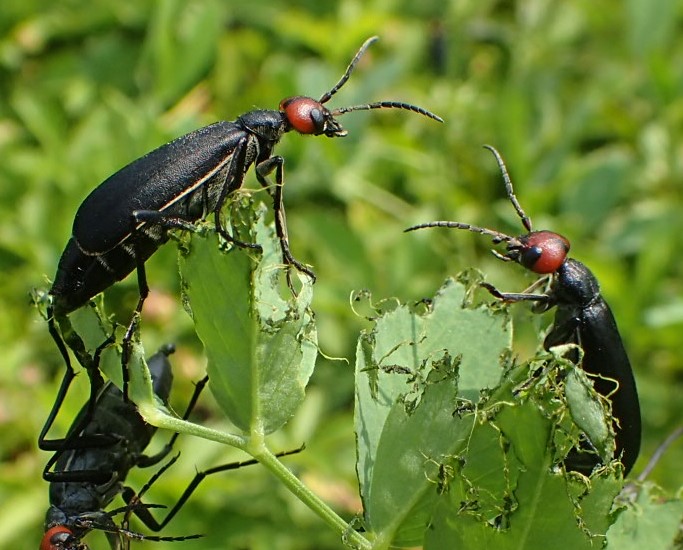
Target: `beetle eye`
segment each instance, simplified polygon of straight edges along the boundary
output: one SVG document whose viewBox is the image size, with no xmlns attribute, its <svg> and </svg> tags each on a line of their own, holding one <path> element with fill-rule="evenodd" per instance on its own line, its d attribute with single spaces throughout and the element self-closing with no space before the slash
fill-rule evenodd
<svg viewBox="0 0 683 550">
<path fill-rule="evenodd" d="M 325 129 L 325 116 L 322 110 L 317 108 L 313 108 L 310 112 L 310 117 L 315 127 L 315 134 L 320 134 L 324 133 Z"/>
<path fill-rule="evenodd" d="M 543 251 L 540 247 L 536 246 L 532 246 L 530 247 L 526 247 L 521 250 L 519 257 L 519 263 L 524 267 L 530 270 L 535 271 L 534 266 L 537 262 L 543 255 Z"/>
<path fill-rule="evenodd" d="M 78 542 L 70 529 L 62 525 L 55 525 L 46 531 L 41 541 L 40 550 L 56 550 L 75 547 L 77 546 L 71 546 Z"/>
</svg>

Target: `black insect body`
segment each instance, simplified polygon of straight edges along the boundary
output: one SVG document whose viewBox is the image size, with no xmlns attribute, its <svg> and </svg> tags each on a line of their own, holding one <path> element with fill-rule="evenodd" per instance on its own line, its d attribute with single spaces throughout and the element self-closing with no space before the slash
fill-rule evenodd
<svg viewBox="0 0 683 550">
<path fill-rule="evenodd" d="M 626 474 L 631 470 L 638 456 L 641 442 L 641 416 L 636 384 L 627 354 L 620 336 L 616 322 L 609 306 L 601 295 L 597 279 L 583 263 L 569 257 L 556 272 L 548 295 L 550 300 L 544 305 L 557 308 L 554 324 L 544 342 L 545 349 L 565 343 L 579 344 L 584 351 L 582 369 L 592 375 L 593 384 L 596 391 L 610 399 L 613 417 L 619 421 L 615 427 L 617 453 L 621 458 Z M 572 456 L 574 469 L 590 472 L 595 463 L 595 454 L 577 453 Z"/>
<path fill-rule="evenodd" d="M 149 510 L 161 506 L 142 504 L 141 497 L 177 459 L 177 455 L 166 463 L 138 493 L 123 484 L 131 467 L 148 467 L 159 463 L 171 451 L 178 434 L 174 434 L 167 444 L 155 455 L 143 454 L 156 430 L 139 415 L 134 404 L 124 399 L 121 391 L 110 382 L 101 389 L 92 415 L 87 406 L 82 409 L 65 440 L 51 442 L 57 451 L 46 467 L 44 478 L 50 482 L 50 506 L 46 515 L 45 532 L 40 546 L 40 550 L 87 550 L 88 546 L 81 541 L 87 533 L 96 529 L 106 533 L 112 549 L 118 550 L 130 539 L 173 542 L 197 538 L 202 535 L 191 535 L 176 537 L 145 535 L 129 530 L 127 525 L 130 514 L 134 514 L 152 531 L 158 532 L 171 521 L 206 477 L 218 473 L 256 464 L 256 459 L 220 465 L 197 473 L 180 497 L 161 521 L 155 519 Z M 166 346 L 150 358 L 148 364 L 155 394 L 165 403 L 170 393 L 172 382 L 172 372 L 168 356 L 173 350 L 173 346 Z M 205 377 L 196 386 L 183 418 L 187 419 L 209 378 Z M 119 493 L 127 505 L 111 511 L 104 510 Z M 290 451 L 278 453 L 279 457 L 301 452 L 303 447 Z M 120 525 L 113 519 L 120 514 L 126 515 Z M 105 443 L 99 437 L 105 433 L 109 438 Z M 48 471 L 53 464 L 56 471 Z"/>
<path fill-rule="evenodd" d="M 329 110 L 324 106 L 346 82 L 360 58 L 377 37 L 372 37 L 364 43 L 337 84 L 318 100 L 300 96 L 284 99 L 277 110 L 255 110 L 242 115 L 232 122 L 221 121 L 178 138 L 138 159 L 111 176 L 91 192 L 78 209 L 74 222 L 72 235 L 61 257 L 51 291 L 52 304 L 48 312 L 50 332 L 59 348 L 68 370 L 63 386 L 65 394 L 73 375 L 68 352 L 56 326 L 66 315 L 84 305 L 93 297 L 137 269 L 140 298 L 124 339 L 122 363 L 124 391 L 126 398 L 128 379 L 126 365 L 129 352 L 129 342 L 149 291 L 144 266 L 145 262 L 168 238 L 168 229 L 191 228 L 193 223 L 212 214 L 217 232 L 225 239 L 239 246 L 257 248 L 254 244 L 239 242 L 225 229 L 221 220 L 221 210 L 227 199 L 241 187 L 247 171 L 253 164 L 258 182 L 272 195 L 276 229 L 285 262 L 314 278 L 313 272 L 294 258 L 289 249 L 282 193 L 284 158 L 273 155 L 274 147 L 285 133 L 294 130 L 301 134 L 344 137 L 347 133 L 336 118 L 351 111 L 391 108 L 406 109 L 442 122 L 440 117 L 422 108 L 402 102 L 386 101 Z M 103 380 L 75 334 L 67 343 L 89 374 L 92 386 L 91 405 Z M 275 186 L 268 183 L 267 176 L 275 171 Z"/>
<path fill-rule="evenodd" d="M 278 232 L 285 261 L 312 275 L 308 269 L 293 258 L 288 247 L 281 195 L 283 159 L 272 155 L 274 148 L 284 134 L 292 130 L 302 134 L 342 137 L 348 135 L 336 118 L 351 111 L 388 108 L 406 109 L 440 121 L 439 117 L 422 108 L 402 102 L 385 101 L 331 110 L 324 106 L 346 82 L 361 56 L 377 37 L 365 41 L 338 83 L 318 100 L 308 97 L 297 96 L 282 100 L 279 110 L 257 110 L 246 113 L 232 122 L 222 121 L 189 133 L 147 154 L 114 174 L 93 190 L 80 206 L 74 221 L 72 236 L 61 258 L 52 289 L 54 313 L 65 314 L 83 305 L 91 298 L 142 265 L 167 238 L 166 230 L 170 228 L 186 228 L 209 213 L 214 215 L 217 230 L 229 241 L 234 240 L 223 227 L 220 217 L 221 208 L 232 193 L 241 187 L 246 172 L 253 164 L 260 183 L 273 193 Z M 272 187 L 265 178 L 271 171 L 276 171 L 276 187 Z M 141 295 L 146 290 L 142 281 Z"/>
<path fill-rule="evenodd" d="M 107 532 L 112 548 L 119 548 L 121 534 L 157 540 L 178 540 L 172 537 L 146 537 L 125 531 L 116 525 L 112 514 L 104 510 L 117 494 L 123 491 L 123 485 L 130 469 L 135 466 L 144 467 L 156 464 L 167 455 L 175 438 L 155 456 L 145 456 L 144 452 L 156 430 L 142 419 L 134 404 L 123 400 L 121 391 L 111 383 L 107 383 L 99 394 L 94 411 L 83 428 L 79 430 L 83 417 L 89 414 L 88 408 L 84 406 L 71 427 L 80 431 L 76 434 L 71 433 L 61 443 L 64 447 L 57 451 L 48 465 L 55 464 L 56 471 L 46 471 L 43 476 L 50 484 L 50 506 L 46 515 L 44 536 L 40 546 L 41 550 L 82 550 L 88 547 L 80 541 L 91 529 L 99 529 Z M 172 373 L 168 355 L 173 349 L 168 346 L 150 358 L 149 366 L 156 395 L 165 403 L 170 393 L 172 382 Z M 109 435 L 109 444 L 89 446 L 89 435 L 103 433 Z"/>
<path fill-rule="evenodd" d="M 520 206 L 514 194 L 511 181 L 501 156 L 493 147 L 486 146 L 495 156 L 502 173 L 508 196 L 528 232 L 516 238 L 497 231 L 457 222 L 433 222 L 410 227 L 406 231 L 429 227 L 448 227 L 472 231 L 492 237 L 494 244 L 506 243 L 506 253 L 493 252 L 497 257 L 505 261 L 515 261 L 535 273 L 551 275 L 551 283 L 547 294 L 517 293 L 503 293 L 488 285 L 483 285 L 495 296 L 505 301 L 512 302 L 528 300 L 538 302 L 534 310 L 540 312 L 556 307 L 553 325 L 544 342 L 545 350 L 561 344 L 579 344 L 583 350 L 582 369 L 590 374 L 596 391 L 610 400 L 616 437 L 616 452 L 624 467 L 625 474 L 629 473 L 639 454 L 641 439 L 641 421 L 639 401 L 633 372 L 613 315 L 609 306 L 601 295 L 597 279 L 583 263 L 567 257 L 570 247 L 567 238 L 549 231 L 532 231 L 531 221 Z M 572 450 L 564 461 L 568 469 L 588 474 L 601 462 L 588 441 L 585 446 Z"/>
</svg>

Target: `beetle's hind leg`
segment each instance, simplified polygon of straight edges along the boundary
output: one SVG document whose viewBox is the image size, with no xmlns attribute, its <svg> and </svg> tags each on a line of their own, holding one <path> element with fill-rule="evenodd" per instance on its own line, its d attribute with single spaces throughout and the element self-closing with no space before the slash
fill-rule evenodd
<svg viewBox="0 0 683 550">
<path fill-rule="evenodd" d="M 145 262 L 149 254 L 145 254 L 145 249 L 150 247 L 156 249 L 167 237 L 166 232 L 170 229 L 195 230 L 195 226 L 192 222 L 177 216 L 170 216 L 163 212 L 155 210 L 137 210 L 132 213 L 131 220 L 131 240 L 130 245 L 127 249 L 134 259 L 138 282 L 139 298 L 131 319 L 122 341 L 121 363 L 122 373 L 122 388 L 124 402 L 128 402 L 128 389 L 130 378 L 128 368 L 132 347 L 132 339 L 138 327 L 142 310 L 149 293 L 149 288 L 146 275 Z M 143 243 L 145 238 L 149 243 Z"/>
</svg>

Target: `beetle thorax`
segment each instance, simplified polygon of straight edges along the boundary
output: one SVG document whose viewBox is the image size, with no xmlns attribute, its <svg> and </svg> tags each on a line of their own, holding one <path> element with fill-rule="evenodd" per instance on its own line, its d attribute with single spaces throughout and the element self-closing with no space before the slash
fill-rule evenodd
<svg viewBox="0 0 683 550">
<path fill-rule="evenodd" d="M 254 135 L 258 140 L 263 148 L 264 142 L 267 142 L 271 148 L 279 141 L 283 134 L 291 129 L 287 120 L 282 112 L 275 110 L 255 110 L 244 114 L 238 118 L 236 122 L 244 128 L 244 130 Z"/>
<path fill-rule="evenodd" d="M 561 267 L 556 273 L 552 291 L 559 305 L 563 303 L 586 307 L 597 300 L 601 299 L 599 284 L 596 278 L 590 270 L 582 263 L 577 260 L 571 259 L 567 259 Z"/>
</svg>

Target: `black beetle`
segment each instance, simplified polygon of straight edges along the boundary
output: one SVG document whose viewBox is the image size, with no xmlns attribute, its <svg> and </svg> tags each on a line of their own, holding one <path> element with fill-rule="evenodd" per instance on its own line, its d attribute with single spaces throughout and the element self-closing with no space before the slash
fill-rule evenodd
<svg viewBox="0 0 683 550">
<path fill-rule="evenodd" d="M 177 541 L 197 538 L 202 535 L 189 535 L 178 537 L 165 537 L 136 533 L 127 528 L 129 516 L 134 513 L 149 529 L 157 532 L 164 528 L 179 511 L 202 481 L 209 475 L 255 464 L 255 460 L 229 463 L 198 472 L 162 521 L 157 521 L 149 510 L 160 506 L 143 504 L 140 499 L 150 487 L 177 459 L 177 455 L 167 462 L 138 493 L 123 485 L 131 467 L 148 467 L 159 463 L 171 450 L 177 438 L 177 432 L 158 453 L 150 456 L 143 454 L 157 429 L 140 417 L 134 404 L 123 399 L 123 393 L 110 381 L 100 391 L 93 411 L 86 405 L 74 421 L 65 439 L 43 442 L 56 451 L 46 466 L 42 477 L 50 483 L 50 504 L 45 521 L 45 532 L 40 546 L 40 550 L 87 550 L 88 546 L 81 541 L 90 530 L 97 529 L 106 532 L 112 549 L 120 549 L 122 539 L 162 541 Z M 155 394 L 165 403 L 169 397 L 173 377 L 168 355 L 173 352 L 173 346 L 165 346 L 148 360 Z M 205 377 L 196 386 L 183 418 L 187 419 L 209 378 Z M 127 506 L 110 511 L 104 511 L 117 494 L 121 494 Z M 290 451 L 278 453 L 279 457 L 301 452 L 303 447 Z M 126 514 L 121 525 L 117 525 L 113 518 L 119 514 Z M 102 433 L 109 439 L 102 440 Z"/>
<path fill-rule="evenodd" d="M 234 121 L 221 121 L 182 136 L 134 161 L 111 176 L 92 191 L 79 207 L 74 220 L 72 235 L 61 257 L 50 293 L 53 301 L 48 311 L 49 330 L 63 357 L 68 370 L 72 370 L 67 350 L 54 324 L 98 294 L 137 269 L 140 298 L 123 341 L 123 387 L 126 399 L 128 379 L 126 366 L 129 353 L 129 344 L 145 299 L 149 292 L 144 265 L 146 261 L 168 238 L 168 229 L 190 227 L 195 222 L 213 213 L 216 230 L 223 238 L 240 246 L 256 247 L 237 240 L 223 228 L 220 215 L 226 200 L 241 187 L 247 170 L 254 164 L 258 182 L 272 194 L 276 229 L 285 262 L 314 278 L 313 272 L 294 258 L 289 249 L 282 196 L 284 158 L 272 155 L 274 147 L 285 133 L 294 130 L 301 134 L 343 137 L 348 133 L 335 118 L 351 111 L 387 108 L 406 109 L 442 122 L 440 117 L 422 108 L 402 102 L 384 101 L 330 110 L 324 106 L 346 82 L 360 58 L 377 37 L 371 37 L 361 46 L 338 83 L 318 100 L 309 97 L 297 96 L 284 99 L 277 110 L 256 110 L 243 114 Z M 92 388 L 91 399 L 103 382 L 79 338 L 75 334 L 68 344 L 90 376 Z M 275 186 L 269 183 L 266 176 L 275 171 Z M 73 374 L 67 374 L 63 385 L 65 393 Z"/>
<path fill-rule="evenodd" d="M 50 292 L 54 300 L 53 306 L 55 314 L 66 314 L 85 304 L 89 299 L 123 278 L 134 269 L 142 270 L 144 263 L 167 238 L 165 229 L 191 227 L 192 223 L 212 213 L 217 231 L 227 240 L 235 241 L 223 227 L 219 214 L 227 198 L 242 186 L 243 179 L 250 166 L 255 165 L 258 181 L 273 194 L 276 225 L 285 261 L 312 276 L 310 270 L 294 259 L 289 250 L 282 203 L 283 158 L 271 154 L 284 133 L 294 130 L 301 134 L 340 137 L 348 135 L 335 117 L 352 111 L 386 108 L 406 109 L 442 121 L 439 117 L 422 108 L 402 102 L 387 101 L 330 110 L 324 106 L 346 82 L 360 58 L 377 37 L 372 37 L 362 45 L 338 83 L 318 100 L 309 97 L 297 96 L 283 99 L 278 110 L 256 110 L 243 114 L 234 121 L 221 121 L 182 136 L 134 161 L 111 176 L 91 192 L 78 209 L 74 222 L 72 236 L 60 260 L 54 283 Z M 277 184 L 272 187 L 265 177 L 275 170 Z M 146 284 L 141 273 L 141 294 L 146 294 Z"/>
<path fill-rule="evenodd" d="M 464 229 L 492 237 L 494 244 L 506 243 L 505 254 L 494 251 L 495 256 L 505 261 L 513 261 L 536 273 L 552 275 L 551 284 L 546 294 L 518 293 L 502 293 L 490 285 L 483 285 L 497 298 L 509 302 L 528 300 L 539 303 L 534 311 L 541 312 L 556 306 L 555 322 L 544 340 L 544 349 L 562 344 L 577 343 L 584 351 L 581 367 L 590 374 L 596 391 L 610 400 L 616 437 L 616 452 L 624 467 L 624 474 L 628 474 L 638 457 L 641 440 L 641 421 L 639 400 L 632 369 L 611 309 L 602 296 L 597 279 L 583 263 L 567 257 L 571 243 L 564 237 L 551 231 L 532 231 L 531 220 L 524 212 L 514 194 L 511 181 L 502 158 L 496 149 L 490 146 L 484 146 L 494 154 L 503 176 L 507 194 L 528 233 L 515 237 L 493 230 L 459 222 L 441 221 L 416 225 L 405 230 L 409 231 L 429 227 L 445 227 Z M 564 463 L 570 469 L 588 475 L 601 460 L 587 445 L 571 451 Z"/>
<path fill-rule="evenodd" d="M 107 512 L 103 509 L 124 489 L 123 484 L 131 468 L 135 466 L 144 467 L 156 464 L 168 454 L 177 434 L 170 441 L 159 453 L 149 457 L 143 454 L 157 429 L 143 421 L 134 404 L 122 400 L 122 392 L 110 381 L 100 390 L 92 415 L 88 407 L 84 407 L 76 418 L 66 439 L 48 442 L 56 451 L 46 466 L 43 476 L 50 484 L 50 504 L 45 521 L 45 532 L 40 546 L 41 550 L 84 550 L 88 547 L 80 541 L 92 528 L 106 531 L 112 548 L 119 548 L 121 535 L 150 538 L 124 530 L 115 524 L 113 517 L 119 511 Z M 168 357 L 174 348 L 167 345 L 149 359 L 149 366 L 155 394 L 164 402 L 169 398 L 173 377 Z M 109 441 L 90 446 L 92 435 L 107 434 Z M 183 540 L 197 537 L 193 535 L 188 537 L 150 537 L 156 540 Z M 195 402 L 203 384 L 199 384 L 187 412 Z M 145 518 L 137 509 L 133 512 Z M 49 471 L 53 464 L 57 470 Z"/>
</svg>

